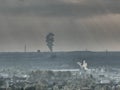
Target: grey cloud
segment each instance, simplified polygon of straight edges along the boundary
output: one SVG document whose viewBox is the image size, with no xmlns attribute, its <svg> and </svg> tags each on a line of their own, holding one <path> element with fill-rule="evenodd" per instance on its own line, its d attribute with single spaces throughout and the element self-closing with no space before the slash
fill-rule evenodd
<svg viewBox="0 0 120 90">
<path fill-rule="evenodd" d="M 20 0 L 17 0 L 19 1 L 15 3 L 15 2 L 12 3 L 14 4 L 9 5 L 9 4 L 6 5 L 1 7 L 0 9 L 0 13 L 16 15 L 17 13 L 17 15 L 22 14 L 32 14 L 40 16 L 50 16 L 54 17 L 56 16 L 60 17 L 58 16 L 67 17 L 71 16 L 82 17 L 87 17 L 91 16 L 104 14 L 108 14 L 108 12 L 111 13 L 116 13 L 114 14 L 118 13 L 119 15 L 120 11 L 120 1 L 116 0 L 85 0 L 79 3 L 67 3 L 63 2 L 59 0 L 35 0 L 33 1 L 25 0 L 22 2 Z M 10 1 L 15 1 L 16 0 L 12 0 Z M 21 2 L 20 5 L 18 2 L 19 2 Z M 7 2 L 9 0 L 5 1 Z M 69 0 L 67 1 L 69 2 Z"/>
<path fill-rule="evenodd" d="M 24 0 L 24 2 L 19 0 L 0 0 L 0 51 L 3 50 L 13 51 L 17 50 L 22 51 L 26 42 L 27 46 L 28 47 L 32 47 L 29 49 L 34 50 L 39 49 L 43 50 L 47 50 L 47 47 L 45 41 L 45 35 L 50 32 L 56 33 L 55 34 L 55 50 L 79 50 L 83 49 L 88 48 L 95 50 L 102 50 L 108 48 L 112 50 L 120 50 L 119 46 L 120 42 L 119 43 L 120 25 L 119 27 L 120 21 L 119 11 L 120 9 L 120 1 L 118 0 L 82 0 L 82 2 L 74 3 L 68 0 L 64 1 L 65 0 Z M 91 18 L 86 18 L 86 17 L 90 17 Z M 109 14 L 108 16 L 105 14 Z M 115 47 L 113 46 L 116 45 Z"/>
</svg>

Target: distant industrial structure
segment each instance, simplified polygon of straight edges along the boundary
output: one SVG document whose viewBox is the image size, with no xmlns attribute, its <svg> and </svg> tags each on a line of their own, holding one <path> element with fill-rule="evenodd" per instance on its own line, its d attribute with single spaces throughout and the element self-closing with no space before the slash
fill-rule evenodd
<svg viewBox="0 0 120 90">
<path fill-rule="evenodd" d="M 24 47 L 24 52 L 27 52 L 27 48 L 26 43 Z"/>
<path fill-rule="evenodd" d="M 42 51 L 38 50 L 36 51 L 39 53 Z"/>
</svg>

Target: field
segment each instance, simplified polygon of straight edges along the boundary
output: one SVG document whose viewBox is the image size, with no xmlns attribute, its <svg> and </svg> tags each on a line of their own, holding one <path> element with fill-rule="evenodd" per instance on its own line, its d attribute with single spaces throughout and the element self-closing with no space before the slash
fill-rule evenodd
<svg viewBox="0 0 120 90">
<path fill-rule="evenodd" d="M 84 60 L 88 63 L 88 67 L 93 67 L 106 66 L 115 67 L 119 67 L 120 61 L 120 52 L 98 52 L 82 51 L 77 51 L 73 52 L 53 52 L 55 53 L 43 52 L 38 53 L 36 52 L 1 52 L 0 55 L 0 67 L 3 68 L 11 68 L 18 69 L 16 68 L 27 69 L 78 69 L 79 67 L 79 65 L 77 65 L 77 62 Z"/>
</svg>

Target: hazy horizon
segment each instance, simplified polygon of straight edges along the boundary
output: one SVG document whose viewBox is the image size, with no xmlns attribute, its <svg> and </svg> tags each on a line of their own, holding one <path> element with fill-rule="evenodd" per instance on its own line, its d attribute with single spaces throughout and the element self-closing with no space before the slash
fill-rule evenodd
<svg viewBox="0 0 120 90">
<path fill-rule="evenodd" d="M 45 39 L 46 35 L 50 32 L 53 32 L 55 35 L 54 51 L 83 51 L 87 49 L 89 51 L 106 51 L 104 50 L 113 51 L 120 51 L 120 1 L 118 0 L 0 0 L 0 52 L 20 52 L 24 51 L 24 50 L 25 43 L 29 52 L 38 50 L 39 48 L 41 51 L 49 51 L 49 50 L 46 44 Z"/>
</svg>

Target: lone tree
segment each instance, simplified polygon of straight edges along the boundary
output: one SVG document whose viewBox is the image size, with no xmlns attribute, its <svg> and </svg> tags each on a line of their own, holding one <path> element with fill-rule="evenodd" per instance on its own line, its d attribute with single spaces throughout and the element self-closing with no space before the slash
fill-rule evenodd
<svg viewBox="0 0 120 90">
<path fill-rule="evenodd" d="M 46 41 L 47 45 L 50 50 L 50 52 L 53 52 L 53 48 L 54 44 L 53 45 L 54 41 L 54 36 L 56 36 L 52 33 L 49 33 L 46 37 Z"/>
</svg>

